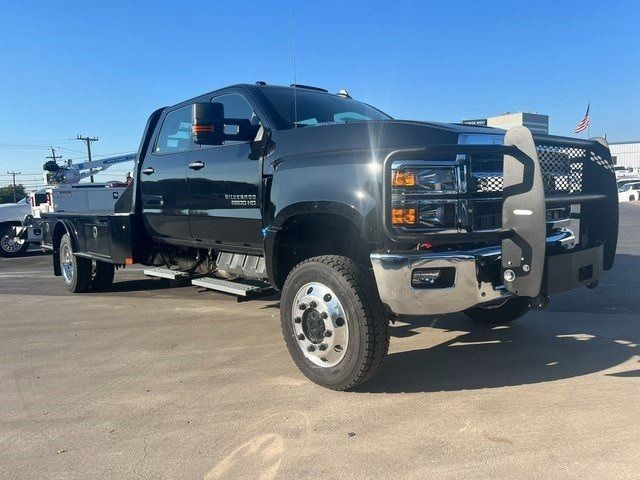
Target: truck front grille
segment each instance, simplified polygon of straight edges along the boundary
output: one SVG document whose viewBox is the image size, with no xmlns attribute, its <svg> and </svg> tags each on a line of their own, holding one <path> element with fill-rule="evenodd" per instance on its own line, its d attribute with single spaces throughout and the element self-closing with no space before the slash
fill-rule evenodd
<svg viewBox="0 0 640 480">
<path fill-rule="evenodd" d="M 502 224 L 502 201 L 476 201 L 471 204 L 471 226 L 474 231 L 496 229 L 501 228 Z M 560 221 L 569 219 L 571 214 L 570 206 L 547 207 L 546 214 L 546 220 L 549 224 Z"/>
</svg>

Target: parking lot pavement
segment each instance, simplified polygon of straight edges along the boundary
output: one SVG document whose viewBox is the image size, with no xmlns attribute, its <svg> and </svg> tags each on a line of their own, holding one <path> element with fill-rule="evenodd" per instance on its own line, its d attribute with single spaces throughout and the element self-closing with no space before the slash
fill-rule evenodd
<svg viewBox="0 0 640 480">
<path fill-rule="evenodd" d="M 617 264 L 596 290 L 581 289 L 554 297 L 549 311 L 531 313 L 510 327 L 486 329 L 459 315 L 426 318 L 393 326 L 391 352 L 380 375 L 356 392 L 336 393 L 311 384 L 296 370 L 284 347 L 279 324 L 277 296 L 238 304 L 232 297 L 187 287 L 169 288 L 162 281 L 146 279 L 137 268 L 117 272 L 113 292 L 71 296 L 51 273 L 49 256 L 37 255 L 0 262 L 0 478 L 23 479 L 103 478 L 107 479 L 326 478 L 520 478 L 637 478 L 640 467 L 640 203 L 621 205 L 621 237 Z"/>
</svg>

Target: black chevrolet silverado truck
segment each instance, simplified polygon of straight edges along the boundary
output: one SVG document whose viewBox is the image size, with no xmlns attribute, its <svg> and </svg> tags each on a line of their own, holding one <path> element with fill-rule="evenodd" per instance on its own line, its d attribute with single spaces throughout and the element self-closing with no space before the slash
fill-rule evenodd
<svg viewBox="0 0 640 480">
<path fill-rule="evenodd" d="M 462 312 L 475 320 L 500 325 L 522 316 L 530 308 L 545 307 L 550 294 L 584 286 L 595 288 L 603 271 L 612 268 L 617 240 L 618 214 L 616 183 L 609 150 L 604 139 L 585 140 L 533 134 L 525 127 L 501 130 L 463 125 L 396 120 L 375 108 L 355 100 L 344 91 L 336 95 L 304 85 L 273 86 L 260 82 L 227 87 L 154 112 L 149 119 L 138 151 L 134 180 L 118 201 L 113 215 L 69 213 L 42 215 L 45 242 L 53 251 L 53 269 L 73 293 L 110 287 L 115 269 L 136 263 L 151 267 L 145 273 L 174 279 L 180 277 L 200 286 L 244 296 L 272 289 L 281 291 L 281 323 L 286 345 L 296 365 L 312 382 L 341 391 L 365 382 L 379 370 L 389 347 L 388 325 L 394 318 Z"/>
</svg>

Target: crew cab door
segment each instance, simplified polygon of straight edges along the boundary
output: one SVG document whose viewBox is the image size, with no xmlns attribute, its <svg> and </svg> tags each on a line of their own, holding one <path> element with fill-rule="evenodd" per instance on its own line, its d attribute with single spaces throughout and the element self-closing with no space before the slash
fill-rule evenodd
<svg viewBox="0 0 640 480">
<path fill-rule="evenodd" d="M 251 142 L 225 141 L 223 145 L 203 146 L 191 152 L 187 174 L 187 183 L 189 202 L 189 219 L 193 239 L 209 244 L 245 245 L 262 246 L 262 225 L 259 196 L 259 185 L 262 177 L 260 160 L 252 154 Z M 248 100 L 239 92 L 223 93 L 210 100 L 224 104 L 225 118 L 249 119 L 255 125 L 260 121 Z"/>
<path fill-rule="evenodd" d="M 142 213 L 149 234 L 154 237 L 188 241 L 192 238 L 189 226 L 186 174 L 191 146 L 191 104 L 169 110 L 164 116 L 160 124 L 160 131 L 153 145 L 140 167 L 140 180 L 142 199 Z"/>
</svg>

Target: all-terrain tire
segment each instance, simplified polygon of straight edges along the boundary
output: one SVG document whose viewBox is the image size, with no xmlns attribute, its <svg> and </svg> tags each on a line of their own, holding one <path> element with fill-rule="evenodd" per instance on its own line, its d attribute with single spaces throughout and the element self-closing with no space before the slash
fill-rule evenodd
<svg viewBox="0 0 640 480">
<path fill-rule="evenodd" d="M 94 267 L 92 267 L 93 275 L 91 281 L 91 288 L 96 291 L 103 291 L 109 289 L 113 282 L 115 270 L 115 266 L 112 264 L 104 262 L 96 261 Z"/>
<path fill-rule="evenodd" d="M 380 369 L 389 347 L 389 337 L 388 320 L 378 295 L 371 271 L 365 266 L 359 265 L 347 257 L 331 255 L 310 258 L 297 265 L 289 274 L 283 286 L 280 306 L 282 330 L 289 353 L 300 371 L 313 382 L 324 387 L 336 390 L 348 390 L 366 381 L 375 375 Z M 345 314 L 345 319 L 338 319 L 338 325 L 342 324 L 348 328 L 348 341 L 342 359 L 334 366 L 318 365 L 311 361 L 305 353 L 294 328 L 294 313 L 299 306 L 293 304 L 301 290 L 310 284 L 324 286 L 334 292 Z M 331 318 L 324 322 L 332 322 Z"/>
<path fill-rule="evenodd" d="M 474 320 L 482 322 L 491 325 L 505 325 L 525 315 L 528 311 L 528 299 L 524 297 L 517 297 L 515 298 L 506 300 L 504 303 L 494 306 L 475 307 L 464 311 L 466 315 Z"/>
<path fill-rule="evenodd" d="M 73 293 L 80 293 L 88 291 L 91 287 L 92 273 L 92 264 L 90 259 L 79 257 L 73 255 L 73 246 L 69 234 L 64 234 L 60 241 L 59 250 L 59 255 L 63 278 L 66 288 Z"/>
</svg>

